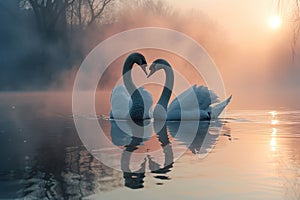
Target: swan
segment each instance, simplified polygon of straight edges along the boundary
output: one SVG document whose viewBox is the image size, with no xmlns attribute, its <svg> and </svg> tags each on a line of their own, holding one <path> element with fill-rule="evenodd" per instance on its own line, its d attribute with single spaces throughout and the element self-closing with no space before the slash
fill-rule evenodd
<svg viewBox="0 0 300 200">
<path fill-rule="evenodd" d="M 151 76 L 156 72 L 162 69 L 165 71 L 166 77 L 165 85 L 162 93 L 158 102 L 153 111 L 153 118 L 155 119 L 172 121 L 185 120 L 209 120 L 218 118 L 221 113 L 224 109 L 229 103 L 232 97 L 232 95 L 224 101 L 220 103 L 218 96 L 211 90 L 204 86 L 200 86 L 194 85 L 189 88 L 183 92 L 176 98 L 172 101 L 168 108 L 168 103 L 170 99 L 173 88 L 174 82 L 174 74 L 173 70 L 171 66 L 166 60 L 162 59 L 157 59 L 151 64 L 149 68 L 150 72 L 147 78 Z"/>
<path fill-rule="evenodd" d="M 145 58 L 142 54 L 138 53 L 132 53 L 126 58 L 123 68 L 123 79 L 124 85 L 120 85 L 115 87 L 112 92 L 110 100 L 111 108 L 110 117 L 114 119 L 124 119 L 141 120 L 150 118 L 149 111 L 153 103 L 151 94 L 142 87 L 137 88 L 133 82 L 131 74 L 131 70 L 134 64 L 139 65 L 145 73 L 147 75 L 146 67 L 147 63 Z"/>
</svg>

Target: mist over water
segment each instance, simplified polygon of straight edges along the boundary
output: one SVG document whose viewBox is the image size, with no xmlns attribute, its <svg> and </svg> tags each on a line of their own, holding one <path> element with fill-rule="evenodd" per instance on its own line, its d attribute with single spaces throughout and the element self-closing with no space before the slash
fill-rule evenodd
<svg viewBox="0 0 300 200">
<path fill-rule="evenodd" d="M 123 150 L 135 146 L 134 153 L 145 153 L 160 149 L 167 144 L 165 153 L 175 155 L 179 147 L 186 148 L 186 153 L 175 162 L 159 171 L 140 173 L 134 171 L 126 173 L 108 167 L 94 157 L 83 145 L 75 129 L 70 106 L 66 100 L 71 97 L 71 93 L 61 92 L 14 93 L 1 93 L 0 136 L 1 149 L 0 154 L 1 163 L 0 168 L 0 198 L 41 198 L 49 199 L 58 198 L 70 198 L 74 199 L 87 198 L 97 199 L 101 198 L 114 199 L 122 195 L 129 198 L 171 197 L 177 199 L 192 197 L 199 198 L 199 195 L 208 199 L 214 199 L 223 196 L 234 198 L 241 195 L 261 199 L 297 199 L 299 195 L 299 174 L 300 158 L 298 154 L 299 150 L 299 111 L 275 111 L 271 112 L 263 110 L 228 111 L 225 119 L 218 122 L 201 122 L 196 136 L 191 144 L 186 146 L 192 125 L 199 122 L 183 122 L 181 137 L 176 137 L 178 129 L 178 122 L 168 123 L 165 132 L 156 133 L 155 129 L 142 141 L 121 132 L 112 125 L 114 121 L 109 121 L 104 116 L 110 111 L 109 100 L 110 92 L 99 93 L 97 98 L 101 100 L 97 112 L 98 119 L 91 118 L 88 114 L 74 116 L 90 120 L 98 120 L 108 139 L 117 145 L 116 148 Z M 163 163 L 164 158 L 162 153 L 162 157 L 140 160 L 130 160 L 130 169 L 151 166 L 150 164 Z M 209 153 L 199 151 L 205 137 L 211 138 L 205 146 Z M 109 159 L 117 161 L 112 153 Z M 111 149 L 103 149 L 98 152 L 107 152 Z M 135 190 L 139 188 L 143 188 L 137 194 Z M 116 164 L 122 164 L 120 159 Z M 221 128 L 221 132 L 216 131 Z M 213 126 L 208 127 L 209 123 Z"/>
<path fill-rule="evenodd" d="M 244 39 L 234 38 L 232 33 L 226 29 L 227 24 L 221 24 L 207 13 L 200 10 L 187 11 L 178 9 L 167 2 L 156 3 L 149 1 L 143 3 L 135 4 L 129 2 L 117 3 L 106 9 L 111 11 L 114 20 L 107 21 L 87 30 L 82 34 L 74 33 L 66 46 L 62 37 L 53 41 L 43 38 L 36 28 L 34 15 L 31 9 L 21 9 L 17 1 L 1 1 L 1 25 L 1 45 L 0 49 L 1 55 L 1 70 L 0 89 L 5 90 L 71 90 L 78 69 L 85 56 L 101 41 L 117 33 L 134 28 L 151 26 L 174 29 L 191 37 L 204 47 L 217 65 L 221 73 L 228 94 L 233 94 L 236 101 L 232 102 L 232 108 L 273 108 L 278 107 L 299 108 L 297 101 L 299 97 L 299 56 L 292 60 L 290 44 L 290 28 L 275 35 Z M 149 63 L 157 58 L 165 58 L 193 84 L 203 84 L 203 78 L 194 73 L 192 66 L 177 56 L 157 50 L 142 50 L 138 50 L 143 53 Z M 122 67 L 126 54 L 111 64 L 99 84 L 99 89 L 111 90 L 116 80 L 121 76 Z M 156 38 L 160 40 L 164 38 Z"/>
<path fill-rule="evenodd" d="M 299 41 L 296 45 L 296 55 L 293 61 L 291 47 L 292 27 L 287 23 L 279 32 L 257 31 L 256 21 L 258 16 L 240 16 L 242 8 L 256 1 L 232 6 L 231 19 L 237 20 L 232 24 L 219 18 L 225 13 L 212 13 L 204 7 L 196 7 L 192 10 L 177 7 L 173 1 L 140 0 L 113 0 L 95 22 L 87 25 L 91 15 L 82 16 L 83 21 L 79 22 L 77 3 L 72 6 L 50 33 L 37 26 L 37 20 L 32 8 L 20 0 L 0 0 L 0 169 L 0 199 L 18 199 L 22 198 L 35 199 L 116 199 L 122 197 L 130 199 L 200 199 L 237 199 L 242 196 L 251 199 L 300 199 L 300 167 L 299 146 L 300 138 L 299 127 L 300 72 Z M 72 113 L 72 91 L 75 78 L 81 64 L 87 55 L 101 42 L 117 33 L 135 28 L 158 27 L 172 29 L 186 34 L 205 48 L 218 68 L 223 79 L 227 96 L 233 95 L 224 119 L 208 122 L 183 122 L 183 128 L 178 132 L 181 122 L 166 123 L 160 131 L 155 130 L 155 124 L 150 119 L 150 131 L 136 133 L 129 128 L 129 135 L 119 128 L 114 120 L 107 120 L 111 109 L 110 100 L 111 92 L 116 85 L 122 83 L 122 72 L 124 61 L 131 52 L 122 55 L 110 64 L 99 81 L 95 97 L 96 117 L 89 113 Z M 186 89 L 188 84 L 206 85 L 205 80 L 190 63 L 179 55 L 156 49 L 136 49 L 145 56 L 148 64 L 159 58 L 164 58 L 171 64 L 174 70 L 182 75 L 186 81 L 175 75 L 174 89 L 181 92 Z M 103 130 L 106 139 L 114 145 L 114 149 L 100 148 L 92 152 L 84 143 L 79 136 L 74 123 L 75 118 L 82 118 L 88 122 L 97 121 Z M 131 74 L 135 83 L 145 83 L 144 87 L 152 94 L 154 103 L 158 102 L 166 76 L 162 70 L 149 80 L 136 64 Z M 93 155 L 95 151 L 104 156 L 109 152 L 108 161 L 124 168 L 118 170 L 104 164 Z M 98 134 L 88 139 L 97 144 L 103 142 Z M 138 160 L 133 153 L 145 153 L 145 158 Z M 174 160 L 176 152 L 186 151 L 178 160 Z M 198 125 L 195 137 L 191 139 L 191 129 Z M 160 156 L 155 158 L 151 153 L 163 149 Z M 99 59 L 94 64 L 101 66 L 103 55 L 99 55 Z M 118 46 L 111 46 L 106 53 L 123 45 L 121 41 Z M 116 149 L 124 154 L 113 155 Z M 216 10 L 220 11 L 223 4 L 219 3 Z M 90 134 L 88 125 L 85 130 L 86 135 Z M 255 20 L 248 24 L 245 18 Z M 156 36 L 158 41 L 164 41 L 164 38 Z M 82 98 L 82 104 L 91 100 Z M 142 140 L 137 136 L 142 134 L 146 136 Z M 85 3 L 84 12 L 90 8 Z M 177 96 L 172 92 L 171 101 Z M 232 30 L 233 24 L 241 24 Z M 169 38 L 177 45 L 175 38 Z"/>
</svg>

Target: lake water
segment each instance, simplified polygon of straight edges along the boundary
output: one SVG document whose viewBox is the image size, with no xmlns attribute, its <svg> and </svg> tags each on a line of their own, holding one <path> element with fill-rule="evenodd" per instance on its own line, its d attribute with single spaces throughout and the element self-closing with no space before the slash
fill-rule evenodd
<svg viewBox="0 0 300 200">
<path fill-rule="evenodd" d="M 300 111 L 288 109 L 276 110 L 229 110 L 225 118 L 215 122 L 171 122 L 163 125 L 150 122 L 145 122 L 150 131 L 144 130 L 142 139 L 138 134 L 131 130 L 129 125 L 124 122 L 117 123 L 108 120 L 106 116 L 109 111 L 109 105 L 102 106 L 97 111 L 98 117 L 95 119 L 85 115 L 75 117 L 98 121 L 107 137 L 116 148 L 100 148 L 93 152 L 87 150 L 77 133 L 72 115 L 70 94 L 62 92 L 55 92 L 37 93 L 0 93 L 0 143 L 1 147 L 0 156 L 0 199 L 153 199 L 300 199 Z M 108 167 L 98 160 L 97 152 L 105 152 L 107 157 L 103 161 L 112 164 Z M 130 130 L 130 135 L 117 128 L 123 124 Z M 109 95 L 102 93 L 99 98 L 109 99 Z"/>
</svg>

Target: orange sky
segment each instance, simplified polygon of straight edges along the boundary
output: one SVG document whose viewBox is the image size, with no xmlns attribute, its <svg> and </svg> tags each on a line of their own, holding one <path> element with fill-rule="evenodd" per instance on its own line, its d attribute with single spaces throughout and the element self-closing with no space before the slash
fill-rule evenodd
<svg viewBox="0 0 300 200">
<path fill-rule="evenodd" d="M 286 18 L 291 14 L 290 7 L 292 0 L 286 0 L 282 1 L 281 10 L 276 7 L 278 1 L 274 0 L 253 0 L 249 1 L 233 0 L 167 0 L 171 5 L 180 10 L 187 11 L 192 9 L 196 10 L 200 10 L 224 29 L 229 39 L 226 39 L 234 46 L 230 50 L 232 55 L 228 56 L 229 62 L 218 61 L 217 64 L 221 71 L 224 80 L 227 93 L 233 94 L 233 98 L 232 105 L 234 108 L 253 107 L 261 106 L 261 108 L 284 107 L 288 104 L 293 106 L 297 105 L 296 100 L 300 98 L 299 82 L 296 74 L 300 75 L 299 62 L 299 55 L 296 59 L 296 63 L 292 63 L 291 42 L 292 35 L 291 23 L 285 18 L 281 27 L 277 29 L 273 29 L 268 25 L 270 17 L 275 14 L 279 14 Z"/>
<path fill-rule="evenodd" d="M 272 29 L 269 25 L 269 18 L 276 12 L 275 0 L 250 0 L 246 1 L 236 0 L 164 0 L 177 10 L 183 11 L 173 16 L 165 18 L 145 13 L 145 9 L 138 12 L 132 12 L 132 15 L 124 14 L 122 23 L 112 28 L 112 31 L 108 30 L 109 35 L 122 31 L 122 27 L 126 29 L 149 26 L 169 28 L 183 32 L 191 37 L 204 47 L 219 69 L 225 85 L 227 96 L 232 94 L 233 98 L 228 109 L 267 109 L 276 110 L 282 108 L 300 108 L 298 99 L 300 98 L 299 80 L 300 72 L 299 64 L 300 60 L 298 55 L 296 62 L 292 61 L 291 41 L 292 35 L 291 23 L 284 21 L 281 27 L 277 29 Z M 151 61 L 159 57 L 167 59 L 173 65 L 174 69 L 178 70 L 184 74 L 192 84 L 203 84 L 201 78 L 190 75 L 194 72 L 175 57 L 166 53 L 147 50 L 143 52 L 146 58 Z M 125 58 L 124 57 L 112 66 L 111 70 L 107 70 L 107 76 L 99 83 L 112 86 L 118 79 L 121 75 L 120 66 Z M 175 80 L 176 87 L 181 83 L 177 80 Z M 195 12 L 187 12 L 192 8 Z"/>
<path fill-rule="evenodd" d="M 268 22 L 269 18 L 273 13 L 277 12 L 276 7 L 276 0 L 253 0 L 249 1 L 233 0 L 184 0 L 186 1 L 178 0 L 167 0 L 170 4 L 177 8 L 179 8 L 183 10 L 198 9 L 205 13 L 213 20 L 214 20 L 222 26 L 228 31 L 230 35 L 236 39 L 247 39 L 250 37 L 266 37 L 266 34 L 270 34 L 270 27 L 268 26 Z"/>
</svg>

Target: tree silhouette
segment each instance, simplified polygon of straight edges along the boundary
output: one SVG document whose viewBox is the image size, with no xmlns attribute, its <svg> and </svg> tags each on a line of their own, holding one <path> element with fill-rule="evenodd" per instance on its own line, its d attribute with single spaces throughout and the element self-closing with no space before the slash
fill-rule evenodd
<svg viewBox="0 0 300 200">
<path fill-rule="evenodd" d="M 38 29 L 41 33 L 44 36 L 48 39 L 55 39 L 60 38 L 65 39 L 70 29 L 72 32 L 74 25 L 78 30 L 83 30 L 92 25 L 99 19 L 101 18 L 103 14 L 105 9 L 113 0 L 26 0 L 22 2 L 22 6 L 28 6 L 33 10 Z"/>
<path fill-rule="evenodd" d="M 66 30 L 66 12 L 68 7 L 76 1 L 74 0 L 28 0 L 32 8 L 34 13 L 37 26 L 40 32 L 49 39 L 54 38 L 58 36 L 65 36 Z"/>
<path fill-rule="evenodd" d="M 80 29 L 85 29 L 90 26 L 94 25 L 94 23 L 102 17 L 103 17 L 105 9 L 113 0 L 75 0 L 70 6 L 67 12 L 68 12 L 68 20 L 72 27 L 75 26 Z"/>
</svg>

